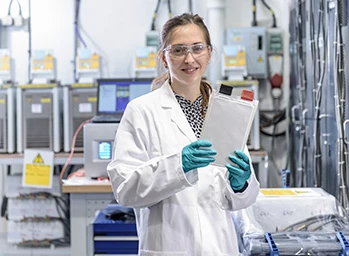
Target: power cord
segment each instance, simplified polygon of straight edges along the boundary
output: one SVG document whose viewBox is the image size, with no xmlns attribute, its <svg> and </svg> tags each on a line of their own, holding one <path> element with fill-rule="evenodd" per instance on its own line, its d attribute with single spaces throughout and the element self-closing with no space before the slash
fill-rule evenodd
<svg viewBox="0 0 349 256">
<path fill-rule="evenodd" d="M 12 6 L 14 0 L 11 0 L 8 7 L 8 12 L 6 17 L 2 18 L 2 26 L 14 26 L 19 27 L 24 25 L 24 19 L 22 15 L 22 8 L 20 3 L 19 0 L 16 0 L 16 1 L 18 5 L 18 15 L 14 17 L 13 17 L 11 12 Z"/>
</svg>

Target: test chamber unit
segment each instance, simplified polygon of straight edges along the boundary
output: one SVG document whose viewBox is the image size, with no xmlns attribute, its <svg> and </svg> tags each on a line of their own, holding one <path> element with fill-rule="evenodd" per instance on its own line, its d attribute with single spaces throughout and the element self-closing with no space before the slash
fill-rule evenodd
<svg viewBox="0 0 349 256">
<path fill-rule="evenodd" d="M 15 141 L 16 137 L 15 118 L 15 98 L 16 100 L 15 93 L 15 88 L 10 85 L 2 85 L 0 88 L 0 153 L 11 153 L 15 152 Z"/>
<path fill-rule="evenodd" d="M 225 41 L 225 45 L 232 46 L 240 47 L 244 47 L 246 54 L 247 75 L 252 77 L 254 79 L 263 79 L 267 78 L 268 74 L 268 68 L 266 40 L 266 27 L 234 27 L 226 29 Z"/>
<path fill-rule="evenodd" d="M 240 96 L 242 92 L 242 90 L 250 90 L 254 92 L 254 98 L 255 100 L 259 100 L 259 82 L 256 80 L 248 80 L 236 81 L 222 80 L 217 82 L 218 87 L 222 84 L 230 86 L 234 87 L 233 88 L 232 94 L 235 95 Z M 259 124 L 260 120 L 259 114 L 259 110 L 257 110 L 255 114 L 254 120 L 251 129 L 250 134 L 248 138 L 247 145 L 250 150 L 259 150 L 260 148 L 260 131 Z"/>
<path fill-rule="evenodd" d="M 84 161 L 85 175 L 92 178 L 107 177 L 107 166 L 112 158 L 113 150 L 113 146 L 116 133 L 119 123 L 86 123 L 83 128 L 84 148 Z"/>
<path fill-rule="evenodd" d="M 63 146 L 62 139 L 62 125 L 63 121 L 62 114 L 62 88 L 57 84 L 29 84 L 25 85 L 19 85 L 16 90 L 17 106 L 17 152 L 22 152 L 26 149 L 30 148 L 51 150 L 55 152 L 60 152 Z"/>
<path fill-rule="evenodd" d="M 321 188 L 291 188 L 287 189 L 269 188 L 267 189 L 261 189 L 259 194 L 255 203 L 248 208 L 236 211 L 232 214 L 236 229 L 239 242 L 240 253 L 243 255 L 341 255 L 342 248 L 340 242 L 336 237 L 339 232 L 348 233 L 349 223 L 342 208 L 338 204 L 336 198 Z M 275 247 L 269 247 L 273 242 Z"/>
<path fill-rule="evenodd" d="M 144 47 L 138 47 L 134 58 L 133 59 L 133 72 L 132 76 L 136 78 L 152 78 L 157 77 L 158 73 L 157 52 L 157 47 L 153 46 L 148 46 Z"/>
<path fill-rule="evenodd" d="M 70 152 L 72 148 L 73 138 L 75 133 L 78 129 L 81 124 L 85 121 L 92 118 L 96 114 L 97 94 L 97 89 L 96 84 L 92 83 L 90 84 L 74 84 L 67 86 L 63 87 L 63 103 L 64 133 L 64 152 Z M 75 145 L 75 151 L 84 151 L 84 146 L 83 133 L 81 128 L 76 138 Z"/>
</svg>

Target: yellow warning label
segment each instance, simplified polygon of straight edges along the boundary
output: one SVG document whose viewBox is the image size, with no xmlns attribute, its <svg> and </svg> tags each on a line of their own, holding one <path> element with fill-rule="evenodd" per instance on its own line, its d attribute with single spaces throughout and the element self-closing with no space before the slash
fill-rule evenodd
<svg viewBox="0 0 349 256">
<path fill-rule="evenodd" d="M 24 184 L 28 185 L 32 185 L 47 186 L 50 184 L 50 179 L 51 175 L 50 174 L 50 169 L 51 171 L 50 165 L 40 165 L 40 166 L 33 164 L 26 164 L 26 170 L 24 179 Z M 41 159 L 42 162 L 42 159 L 40 155 L 39 154 L 35 159 Z"/>
<path fill-rule="evenodd" d="M 40 154 L 38 153 L 36 157 L 34 158 L 33 163 L 44 163 L 44 162 Z"/>
<path fill-rule="evenodd" d="M 297 194 L 297 193 L 290 189 L 261 189 L 260 191 L 263 195 L 268 196 L 296 196 Z"/>
<path fill-rule="evenodd" d="M 50 103 L 51 102 L 51 98 L 48 98 L 44 97 L 46 98 L 41 98 L 40 101 L 42 103 Z"/>
<path fill-rule="evenodd" d="M 260 57 L 256 60 L 259 62 L 263 62 L 263 58 L 261 57 Z"/>
<path fill-rule="evenodd" d="M 97 97 L 88 97 L 88 102 L 97 102 Z"/>
</svg>

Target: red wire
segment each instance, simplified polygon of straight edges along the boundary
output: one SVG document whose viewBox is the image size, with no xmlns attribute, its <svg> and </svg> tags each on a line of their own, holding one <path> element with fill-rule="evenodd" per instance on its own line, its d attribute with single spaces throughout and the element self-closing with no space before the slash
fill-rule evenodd
<svg viewBox="0 0 349 256">
<path fill-rule="evenodd" d="M 66 170 L 68 165 L 74 154 L 75 149 L 75 145 L 77 137 L 80 131 L 84 125 L 91 122 L 91 119 L 89 119 L 81 123 L 75 132 L 73 138 L 72 143 L 72 147 L 71 152 L 66 162 L 61 171 L 60 176 L 60 182 L 63 183 L 63 176 Z"/>
</svg>

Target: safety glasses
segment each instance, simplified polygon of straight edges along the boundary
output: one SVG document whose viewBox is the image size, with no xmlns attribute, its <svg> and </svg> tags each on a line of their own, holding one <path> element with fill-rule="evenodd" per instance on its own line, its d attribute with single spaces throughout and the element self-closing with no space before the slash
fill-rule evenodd
<svg viewBox="0 0 349 256">
<path fill-rule="evenodd" d="M 189 46 L 183 45 L 170 45 L 163 50 L 164 52 L 167 51 L 169 52 L 170 56 L 171 57 L 175 59 L 183 59 L 188 53 L 189 51 L 195 58 L 199 58 L 203 56 L 208 53 L 208 49 L 210 49 L 210 46 L 202 43 L 197 43 L 199 44 L 194 44 Z"/>
</svg>

